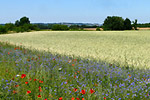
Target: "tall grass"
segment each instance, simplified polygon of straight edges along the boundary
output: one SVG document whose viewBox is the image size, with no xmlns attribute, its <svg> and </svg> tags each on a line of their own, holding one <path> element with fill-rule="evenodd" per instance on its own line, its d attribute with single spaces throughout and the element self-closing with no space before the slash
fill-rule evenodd
<svg viewBox="0 0 150 100">
<path fill-rule="evenodd" d="M 36 50 L 32 50 L 26 49 L 21 46 L 12 46 L 6 43 L 0 43 L 0 67 L 1 71 L 0 76 L 0 98 L 4 100 L 105 100 L 103 99 L 110 100 L 150 100 L 150 70 L 148 69 L 146 70 L 130 68 L 125 66 L 120 67 L 113 64 L 100 61 L 96 61 L 87 59 L 83 59 L 75 57 L 75 58 L 67 56 L 63 56 L 58 54 L 52 54 L 49 52 L 40 52 Z"/>
</svg>

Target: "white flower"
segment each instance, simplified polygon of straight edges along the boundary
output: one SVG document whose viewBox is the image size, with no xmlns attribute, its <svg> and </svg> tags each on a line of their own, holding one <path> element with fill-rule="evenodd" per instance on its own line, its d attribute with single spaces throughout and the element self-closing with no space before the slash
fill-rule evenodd
<svg viewBox="0 0 150 100">
<path fill-rule="evenodd" d="M 16 77 L 19 77 L 21 75 L 16 75 Z"/>
<path fill-rule="evenodd" d="M 57 69 L 60 71 L 63 69 L 61 68 Z"/>
</svg>

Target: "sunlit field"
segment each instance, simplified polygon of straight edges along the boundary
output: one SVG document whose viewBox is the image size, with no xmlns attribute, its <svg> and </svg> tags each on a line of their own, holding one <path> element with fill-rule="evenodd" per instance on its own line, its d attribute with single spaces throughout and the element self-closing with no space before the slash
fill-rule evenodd
<svg viewBox="0 0 150 100">
<path fill-rule="evenodd" d="M 0 99 L 5 100 L 150 100 L 150 80 L 149 57 L 150 59 L 149 52 L 150 40 L 149 31 L 134 31 L 114 32 L 116 31 L 108 32 L 71 32 L 35 32 L 12 34 L 0 35 Z"/>
<path fill-rule="evenodd" d="M 51 31 L 43 31 L 39 32 L 35 32 L 23 33 L 12 34 L 0 35 L 0 41 L 7 41 L 12 44 L 21 45 L 26 47 L 24 48 L 36 49 L 44 51 L 50 51 L 51 53 L 55 53 L 63 55 L 73 55 L 77 57 L 86 58 L 90 59 L 93 58 L 111 63 L 116 63 L 114 64 L 143 68 L 150 67 L 150 52 L 149 54 L 150 48 L 150 31 L 113 31 L 107 32 L 103 31 L 99 32 L 91 31 L 77 32 L 79 31 L 73 32 L 70 31 L 66 32 L 67 31 L 62 32 L 56 31 L 57 32 Z"/>
</svg>

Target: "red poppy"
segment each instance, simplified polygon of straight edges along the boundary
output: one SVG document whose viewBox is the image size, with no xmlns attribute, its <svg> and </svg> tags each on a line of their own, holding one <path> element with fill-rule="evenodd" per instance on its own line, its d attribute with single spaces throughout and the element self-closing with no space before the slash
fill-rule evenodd
<svg viewBox="0 0 150 100">
<path fill-rule="evenodd" d="M 76 78 L 76 76 L 73 77 Z"/>
<path fill-rule="evenodd" d="M 81 99 L 77 98 L 75 99 L 79 100 Z"/>
<path fill-rule="evenodd" d="M 131 77 L 130 73 L 129 76 L 130 77 Z"/>
<path fill-rule="evenodd" d="M 90 89 L 90 92 L 91 94 L 95 92 L 93 89 Z"/>
<path fill-rule="evenodd" d="M 78 59 L 74 59 L 75 63 L 77 60 Z"/>
<path fill-rule="evenodd" d="M 10 54 L 8 51 L 8 56 Z"/>
<path fill-rule="evenodd" d="M 47 100 L 46 98 L 45 100 Z"/>
<path fill-rule="evenodd" d="M 42 90 L 40 86 L 39 87 L 39 91 L 42 92 Z"/>
<path fill-rule="evenodd" d="M 34 60 L 34 57 L 32 57 L 32 60 Z"/>
<path fill-rule="evenodd" d="M 29 80 L 31 81 L 31 77 Z"/>
<path fill-rule="evenodd" d="M 85 94 L 86 93 L 85 90 L 83 90 L 79 93 Z"/>
<path fill-rule="evenodd" d="M 39 98 L 41 98 L 41 95 L 38 95 Z"/>
<path fill-rule="evenodd" d="M 97 86 L 99 85 L 95 83 L 95 86 Z"/>
<path fill-rule="evenodd" d="M 71 100 L 75 100 L 75 98 L 73 96 Z"/>
<path fill-rule="evenodd" d="M 25 84 L 28 84 L 28 82 L 25 82 Z"/>
<path fill-rule="evenodd" d="M 21 78 L 25 78 L 26 76 L 26 74 L 22 74 L 21 77 Z"/>
<path fill-rule="evenodd" d="M 84 100 L 84 98 L 81 99 Z"/>
<path fill-rule="evenodd" d="M 35 82 L 37 79 L 34 79 Z"/>
<path fill-rule="evenodd" d="M 57 100 L 62 100 L 64 98 L 61 97 Z"/>
<path fill-rule="evenodd" d="M 76 71 L 75 74 L 77 74 Z"/>
<path fill-rule="evenodd" d="M 43 83 L 44 82 L 40 80 L 39 83 Z"/>
<path fill-rule="evenodd" d="M 106 97 L 103 98 L 106 99 Z"/>
<path fill-rule="evenodd" d="M 31 93 L 31 91 L 27 91 L 27 94 Z"/>
<path fill-rule="evenodd" d="M 73 63 L 72 66 L 75 66 Z"/>
<path fill-rule="evenodd" d="M 15 85 L 15 87 L 18 87 L 20 85 Z"/>
<path fill-rule="evenodd" d="M 14 90 L 13 89 L 13 93 L 16 94 L 18 92 Z"/>
<path fill-rule="evenodd" d="M 77 90 L 77 88 L 72 89 L 74 90 L 75 93 Z"/>
</svg>

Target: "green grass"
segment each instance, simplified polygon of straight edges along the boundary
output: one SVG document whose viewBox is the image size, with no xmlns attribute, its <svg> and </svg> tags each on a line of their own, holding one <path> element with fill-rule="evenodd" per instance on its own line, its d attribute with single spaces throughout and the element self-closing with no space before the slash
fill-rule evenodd
<svg viewBox="0 0 150 100">
<path fill-rule="evenodd" d="M 150 61 L 149 63 L 150 56 L 150 52 L 149 54 L 150 48 L 150 31 L 100 31 L 102 32 L 88 31 L 83 32 L 81 31 L 65 31 L 61 32 L 57 31 L 43 31 L 39 32 L 35 32 L 23 33 L 0 35 L 0 41 L 7 41 L 13 44 L 20 45 L 20 43 L 27 48 L 35 48 L 39 50 L 46 51 L 50 51 L 50 52 L 59 54 L 64 55 L 73 55 L 77 57 L 86 58 L 94 58 L 97 60 L 101 60 L 106 61 L 111 63 L 115 63 L 121 65 L 128 65 L 137 67 L 142 68 L 150 67 Z"/>
</svg>

